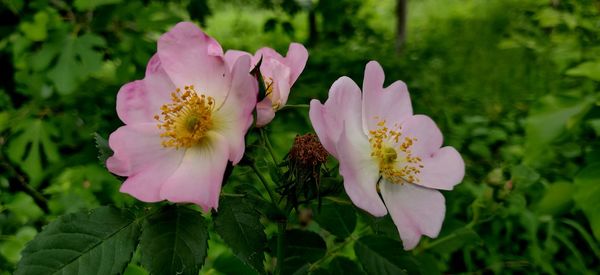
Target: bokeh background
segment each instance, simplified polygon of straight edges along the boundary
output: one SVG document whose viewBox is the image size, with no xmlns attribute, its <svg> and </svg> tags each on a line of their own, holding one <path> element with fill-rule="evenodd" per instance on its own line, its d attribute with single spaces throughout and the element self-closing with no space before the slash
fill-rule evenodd
<svg viewBox="0 0 600 275">
<path fill-rule="evenodd" d="M 467 166 L 465 181 L 451 192 L 446 192 L 447 216 L 439 241 L 430 243 L 426 260 L 444 273 L 497 273 L 600 274 L 600 7 L 599 0 L 193 0 L 171 1 L 123 0 L 0 0 L 0 274 L 10 274 L 19 259 L 22 248 L 49 222 L 63 214 L 107 204 L 128 205 L 134 200 L 118 192 L 120 181 L 108 172 L 98 160 L 96 144 L 121 125 L 115 110 L 115 95 L 123 83 L 142 78 L 147 62 L 156 49 L 156 39 L 180 20 L 193 20 L 226 48 L 253 52 L 264 45 L 285 53 L 290 42 L 302 42 L 311 53 L 305 70 L 292 89 L 289 104 L 308 104 L 311 98 L 325 100 L 331 83 L 345 74 L 361 85 L 365 64 L 370 60 L 380 61 L 386 73 L 386 85 L 400 79 L 408 84 L 415 112 L 432 116 L 445 134 L 445 144 L 456 147 L 462 154 Z M 305 107 L 281 111 L 268 130 L 279 156 L 285 155 L 296 134 L 312 132 Z M 235 258 L 216 236 L 211 236 L 209 255 L 202 273 L 223 274 L 251 272 L 246 269 L 233 269 Z M 134 260 L 125 274 L 147 274 Z M 243 171 L 233 176 L 233 180 L 244 180 Z M 398 238 L 394 231 L 381 233 Z"/>
</svg>

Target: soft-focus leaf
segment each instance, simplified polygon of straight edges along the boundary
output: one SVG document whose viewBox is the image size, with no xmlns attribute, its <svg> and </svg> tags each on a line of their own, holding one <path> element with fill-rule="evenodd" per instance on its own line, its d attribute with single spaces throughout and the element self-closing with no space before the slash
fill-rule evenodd
<svg viewBox="0 0 600 275">
<path fill-rule="evenodd" d="M 219 210 L 214 216 L 215 230 L 223 239 L 228 246 L 230 246 L 236 255 L 255 269 L 259 271 L 263 270 L 264 253 L 266 245 L 266 236 L 264 232 L 264 227 L 260 222 L 260 215 L 250 203 L 244 198 L 232 197 L 222 197 L 220 201 Z"/>
<path fill-rule="evenodd" d="M 404 251 L 401 243 L 397 241 L 383 237 L 377 236 L 366 236 L 359 239 L 354 245 L 354 249 L 358 260 L 368 274 L 420 274 L 418 262 L 409 253 Z"/>
<path fill-rule="evenodd" d="M 328 268 L 329 274 L 334 275 L 347 275 L 354 274 L 358 275 L 365 274 L 364 272 L 356 262 L 348 258 L 339 256 L 334 258 L 333 258 L 329 264 Z"/>
<path fill-rule="evenodd" d="M 113 4 L 117 4 L 122 2 L 122 0 L 75 0 L 74 3 L 75 8 L 80 11 L 85 11 L 92 10 L 99 6 Z"/>
<path fill-rule="evenodd" d="M 216 270 L 224 274 L 249 274 L 247 275 L 259 274 L 259 273 L 243 262 L 236 256 L 229 253 L 223 253 L 219 257 L 215 259 L 212 267 Z"/>
<path fill-rule="evenodd" d="M 91 211 L 65 215 L 50 224 L 30 242 L 22 253 L 23 257 L 19 262 L 15 275 L 24 274 L 30 275 L 41 274 L 121 274 L 130 260 L 137 244 L 140 231 L 139 222 L 129 212 L 110 207 L 102 207 Z"/>
<path fill-rule="evenodd" d="M 575 186 L 576 188 L 574 196 L 575 203 L 585 214 L 590 224 L 594 237 L 600 242 L 600 211 L 598 211 L 600 208 L 600 184 L 600 163 L 594 163 L 582 169 L 580 173 L 575 178 Z"/>
<path fill-rule="evenodd" d="M 442 241 L 436 241 L 434 246 L 429 247 L 433 250 L 441 254 L 451 254 L 457 250 L 462 248 L 466 246 L 470 246 L 474 245 L 481 244 L 481 239 L 477 233 L 471 228 L 462 227 L 454 231 L 446 236 L 441 236 L 438 240 Z"/>
<path fill-rule="evenodd" d="M 548 187 L 544 192 L 543 196 L 539 202 L 538 201 L 537 210 L 540 214 L 545 214 L 556 215 L 568 210 L 572 204 L 573 196 L 575 190 L 575 186 L 571 183 L 562 181 L 561 182 L 557 182 L 550 185 Z"/>
<path fill-rule="evenodd" d="M 284 251 L 285 257 L 283 261 L 283 274 L 306 274 L 311 263 L 315 262 L 325 255 L 327 247 L 325 242 L 319 234 L 313 232 L 296 229 L 285 231 L 284 244 Z M 270 241 L 270 245 L 275 252 L 276 245 L 276 235 Z"/>
<path fill-rule="evenodd" d="M 572 76 L 585 77 L 596 81 L 600 81 L 600 61 L 590 61 L 579 64 L 575 67 L 568 70 L 566 72 L 567 75 Z"/>
<path fill-rule="evenodd" d="M 6 240 L 0 243 L 0 254 L 10 262 L 17 263 L 21 257 L 21 252 L 25 246 L 27 242 L 33 239 L 37 233 L 36 229 L 32 227 L 27 226 L 19 229 L 19 230 L 15 235 L 11 236 Z"/>
<path fill-rule="evenodd" d="M 7 151 L 9 158 L 20 166 L 30 178 L 30 181 L 35 184 L 40 181 L 43 175 L 43 160 L 50 162 L 54 162 L 59 160 L 59 155 L 55 143 L 50 139 L 58 134 L 56 128 L 51 124 L 39 119 L 27 119 L 14 126 L 13 130 L 13 135 L 8 146 Z"/>
<path fill-rule="evenodd" d="M 175 206 L 169 205 L 161 208 L 158 212 L 147 218 L 144 224 L 140 241 L 141 257 L 141 264 L 152 274 L 170 274 L 197 275 L 204 262 L 207 252 L 207 248 L 208 234 L 207 223 L 201 213 L 182 206 Z"/>
<path fill-rule="evenodd" d="M 353 232 L 356 225 L 356 221 L 357 219 L 354 207 L 349 204 L 341 204 L 330 202 L 332 203 L 324 203 L 319 211 L 318 209 L 314 217 L 321 227 L 333 234 L 341 238 L 344 238 L 348 236 Z"/>
</svg>

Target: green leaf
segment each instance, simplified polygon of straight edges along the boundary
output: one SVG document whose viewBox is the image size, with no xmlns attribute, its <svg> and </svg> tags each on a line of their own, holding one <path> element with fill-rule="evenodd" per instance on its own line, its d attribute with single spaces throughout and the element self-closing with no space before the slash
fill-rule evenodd
<svg viewBox="0 0 600 275">
<path fill-rule="evenodd" d="M 430 246 L 429 248 L 441 254 L 449 255 L 457 250 L 462 248 L 466 246 L 472 245 L 481 244 L 482 240 L 479 236 L 472 228 L 462 227 L 445 236 L 440 236 L 437 240 L 434 245 Z"/>
<path fill-rule="evenodd" d="M 573 129 L 589 111 L 596 100 L 592 97 L 580 98 L 551 96 L 547 96 L 540 100 L 540 105 L 531 112 L 525 123 L 526 137 L 525 147 L 527 152 L 525 160 L 526 164 L 533 164 L 537 162 L 541 154 L 553 152 L 548 150 L 547 146 L 554 141 L 566 131 Z"/>
<path fill-rule="evenodd" d="M 357 219 L 354 207 L 349 204 L 338 204 L 333 202 L 323 204 L 319 212 L 315 215 L 315 219 L 321 227 L 340 238 L 345 238 L 353 232 L 355 228 Z"/>
<path fill-rule="evenodd" d="M 266 240 L 266 236 L 264 232 L 264 227 L 260 222 L 260 214 L 255 209 L 246 199 L 238 197 L 222 197 L 219 204 L 219 210 L 214 216 L 215 230 L 223 239 L 226 244 L 231 247 L 234 253 L 242 260 L 258 271 L 264 270 L 264 255 Z"/>
<path fill-rule="evenodd" d="M 137 244 L 140 231 L 139 223 L 129 212 L 111 207 L 102 207 L 91 211 L 72 214 L 60 217 L 49 225 L 31 241 L 22 253 L 23 257 L 19 263 L 15 274 L 113 274 L 121 274 L 129 262 Z"/>
<path fill-rule="evenodd" d="M 572 205 L 573 194 L 575 190 L 575 186 L 568 182 L 561 181 L 552 184 L 545 190 L 543 195 L 536 208 L 537 212 L 541 214 L 545 214 L 556 215 L 564 212 L 570 209 Z"/>
<path fill-rule="evenodd" d="M 49 15 L 44 11 L 40 11 L 35 14 L 33 18 L 33 22 L 24 22 L 19 26 L 21 31 L 24 33 L 27 38 L 33 41 L 45 41 L 48 35 L 48 31 L 47 27 L 49 19 Z"/>
<path fill-rule="evenodd" d="M 245 274 L 249 275 L 258 274 L 255 270 L 251 268 L 240 260 L 239 258 L 232 254 L 228 253 L 223 253 L 217 258 L 215 260 L 212 267 L 216 270 L 224 274 Z"/>
<path fill-rule="evenodd" d="M 98 150 L 98 159 L 101 164 L 105 167 L 106 167 L 106 161 L 109 157 L 113 155 L 113 151 L 112 150 L 109 146 L 108 141 L 97 133 L 93 134 L 97 150 Z"/>
<path fill-rule="evenodd" d="M 566 71 L 566 75 L 573 76 L 581 77 L 585 77 L 596 81 L 600 81 L 600 61 L 589 61 L 580 64 L 575 67 L 570 69 Z"/>
<path fill-rule="evenodd" d="M 170 205 L 164 207 L 157 213 L 149 217 L 144 224 L 143 232 L 140 240 L 141 258 L 142 265 L 152 274 L 182 274 L 197 275 L 204 262 L 207 252 L 208 231 L 206 222 L 203 216 L 198 212 L 182 206 L 176 206 Z"/>
<path fill-rule="evenodd" d="M 361 238 L 355 243 L 354 248 L 357 258 L 365 270 L 369 274 L 419 274 L 419 264 L 412 256 L 412 255 L 403 250 L 401 242 L 379 236 L 366 236 Z"/>
<path fill-rule="evenodd" d="M 358 275 L 365 274 L 358 264 L 350 259 L 345 257 L 338 256 L 332 259 L 328 266 L 328 270 L 331 275 L 347 275 L 354 274 Z"/>
<path fill-rule="evenodd" d="M 55 162 L 59 160 L 58 150 L 55 144 L 50 138 L 58 134 L 58 132 L 51 124 L 39 119 L 27 119 L 17 124 L 13 129 L 13 136 L 8 146 L 7 152 L 10 160 L 18 164 L 25 173 L 29 176 L 30 180 L 34 185 L 42 179 L 44 171 L 43 159 L 49 162 Z"/>
<path fill-rule="evenodd" d="M 535 170 L 525 165 L 518 165 L 511 168 L 511 180 L 514 186 L 519 189 L 524 189 L 528 187 L 537 181 L 540 177 L 539 173 Z"/>
<path fill-rule="evenodd" d="M 594 163 L 584 168 L 574 179 L 576 190 L 575 189 L 574 199 L 576 204 L 585 214 L 590 224 L 594 237 L 600 242 L 600 211 L 597 210 L 600 209 L 600 185 L 600 163 Z"/>
<path fill-rule="evenodd" d="M 34 201 L 31 196 L 29 196 L 24 193 L 20 192 L 20 193 L 15 194 L 14 198 L 10 202 L 5 205 L 5 208 L 11 212 L 21 224 L 24 224 L 37 219 L 41 217 L 44 213 Z"/>
<path fill-rule="evenodd" d="M 68 94 L 73 92 L 83 80 L 87 79 L 91 73 L 95 72 L 101 69 L 103 55 L 99 52 L 93 49 L 96 47 L 102 47 L 106 44 L 105 40 L 101 37 L 91 33 L 87 33 L 79 37 L 75 37 L 70 35 L 65 35 L 62 44 L 62 50 L 58 58 L 56 65 L 48 72 L 48 76 L 54 83 L 57 89 L 60 94 Z"/>
<path fill-rule="evenodd" d="M 117 4 L 122 2 L 122 0 L 75 0 L 74 3 L 75 8 L 79 11 L 86 11 L 93 10 L 97 7 L 99 6 L 113 4 Z"/>
<path fill-rule="evenodd" d="M 18 262 L 21 257 L 21 252 L 25 246 L 27 242 L 33 239 L 37 233 L 36 229 L 30 226 L 26 226 L 21 228 L 14 236 L 10 236 L 10 238 L 4 242 L 0 243 L 0 255 L 4 256 L 8 261 L 14 264 Z"/>
<path fill-rule="evenodd" d="M 326 243 L 320 235 L 314 232 L 295 229 L 285 231 L 284 244 L 284 255 L 285 253 L 282 272 L 284 274 L 290 274 L 294 273 L 299 274 L 305 274 L 307 271 L 310 263 L 317 261 L 325 255 L 327 248 Z M 275 236 L 271 241 L 273 247 L 276 240 L 276 237 Z"/>
</svg>

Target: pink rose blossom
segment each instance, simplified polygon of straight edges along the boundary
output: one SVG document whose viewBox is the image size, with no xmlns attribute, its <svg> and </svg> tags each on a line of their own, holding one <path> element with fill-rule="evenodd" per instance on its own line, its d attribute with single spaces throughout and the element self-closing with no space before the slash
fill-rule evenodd
<svg viewBox="0 0 600 275">
<path fill-rule="evenodd" d="M 340 162 L 340 173 L 343 177 L 345 190 L 354 204 L 375 216 L 384 216 L 389 212 L 398 230 L 405 249 L 409 250 L 417 246 L 422 234 L 434 238 L 439 234 L 445 214 L 445 199 L 437 189 L 449 190 L 462 181 L 464 174 L 464 163 L 459 153 L 452 147 L 442 147 L 443 139 L 441 131 L 429 117 L 422 115 L 413 115 L 410 98 L 406 85 L 400 80 L 383 89 L 384 71 L 377 62 L 371 61 L 366 66 L 362 91 L 349 77 L 340 77 L 330 88 L 328 100 L 322 105 L 318 100 L 311 100 L 309 115 L 314 128 L 323 145 Z"/>
<path fill-rule="evenodd" d="M 257 104 L 257 127 L 261 127 L 271 122 L 275 115 L 275 112 L 285 106 L 292 86 L 298 78 L 305 66 L 308 58 L 308 51 L 300 44 L 291 42 L 286 57 L 283 57 L 273 49 L 264 47 L 258 50 L 252 58 L 252 68 L 257 65 L 262 56 L 262 62 L 260 67 L 260 71 L 263 78 L 266 89 L 266 97 Z M 225 59 L 230 66 L 241 56 L 251 56 L 249 53 L 235 50 L 230 50 L 225 53 Z"/>
<path fill-rule="evenodd" d="M 163 200 L 194 203 L 202 207 L 204 211 L 217 208 L 221 185 L 228 161 L 237 164 L 243 156 L 245 148 L 244 136 L 252 121 L 252 112 L 256 103 L 257 82 L 249 73 L 250 57 L 242 57 L 229 67 L 225 62 L 222 49 L 218 42 L 204 33 L 192 23 L 182 22 L 159 38 L 157 52 L 148 63 L 144 79 L 125 84 L 118 93 L 116 109 L 119 117 L 125 124 L 110 135 L 109 144 L 115 154 L 107 160 L 107 167 L 113 173 L 127 178 L 119 190 L 146 202 L 155 202 Z"/>
</svg>

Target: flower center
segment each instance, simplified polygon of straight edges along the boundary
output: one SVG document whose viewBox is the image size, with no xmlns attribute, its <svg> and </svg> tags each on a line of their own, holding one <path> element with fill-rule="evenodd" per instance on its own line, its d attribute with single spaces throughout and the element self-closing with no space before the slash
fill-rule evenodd
<svg viewBox="0 0 600 275">
<path fill-rule="evenodd" d="M 423 166 L 421 158 L 412 155 L 411 147 L 418 139 L 409 137 L 403 137 L 400 126 L 396 125 L 391 129 L 386 126 L 385 119 L 377 123 L 378 129 L 369 131 L 370 136 L 369 141 L 372 148 L 371 156 L 375 158 L 379 165 L 380 175 L 388 181 L 392 183 L 402 184 L 407 183 L 417 183 L 420 181 L 418 177 Z"/>
<path fill-rule="evenodd" d="M 280 108 L 281 102 L 280 100 L 274 101 L 273 98 L 274 81 L 273 80 L 271 77 L 267 77 L 264 81 L 265 83 L 266 93 L 265 91 L 265 96 L 271 100 L 272 104 L 272 108 L 275 112 L 276 111 Z"/>
<path fill-rule="evenodd" d="M 171 103 L 162 105 L 161 110 L 162 119 L 158 114 L 153 117 L 158 121 L 158 128 L 164 131 L 159 135 L 163 138 L 162 147 L 189 148 L 200 143 L 207 133 L 209 129 L 213 126 L 212 114 L 215 104 L 214 98 L 196 94 L 193 86 L 185 86 L 183 93 L 178 87 L 176 91 L 171 93 Z"/>
</svg>

